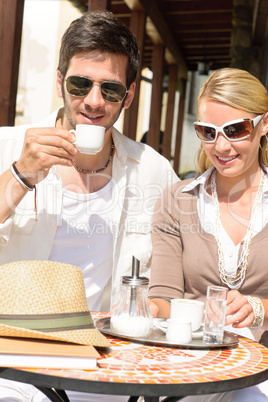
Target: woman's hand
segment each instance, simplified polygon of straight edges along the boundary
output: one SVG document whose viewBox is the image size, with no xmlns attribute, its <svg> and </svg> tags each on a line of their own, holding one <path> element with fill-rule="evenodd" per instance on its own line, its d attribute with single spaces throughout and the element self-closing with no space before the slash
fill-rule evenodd
<svg viewBox="0 0 268 402">
<path fill-rule="evenodd" d="M 251 326 L 254 320 L 255 316 L 251 304 L 248 302 L 246 297 L 236 290 L 232 290 L 228 292 L 227 301 L 226 318 L 225 325 L 231 325 L 235 328 L 241 328 Z"/>
<path fill-rule="evenodd" d="M 170 303 L 161 299 L 155 299 L 148 299 L 148 302 L 150 310 L 154 318 L 158 317 L 161 318 L 169 318 L 170 314 Z"/>
<path fill-rule="evenodd" d="M 159 312 L 159 308 L 157 304 L 156 304 L 150 299 L 148 299 L 148 302 L 151 313 L 154 318 L 156 318 L 157 317 Z"/>
</svg>

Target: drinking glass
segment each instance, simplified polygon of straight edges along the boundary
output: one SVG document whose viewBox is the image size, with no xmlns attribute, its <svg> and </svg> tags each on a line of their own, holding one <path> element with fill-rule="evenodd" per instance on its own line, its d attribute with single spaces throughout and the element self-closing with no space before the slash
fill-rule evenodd
<svg viewBox="0 0 268 402">
<path fill-rule="evenodd" d="M 207 286 L 207 293 L 205 309 L 204 322 L 204 328 L 203 343 L 221 344 L 223 342 L 224 330 L 225 319 L 227 298 L 228 289 L 223 287 L 215 286 Z"/>
</svg>

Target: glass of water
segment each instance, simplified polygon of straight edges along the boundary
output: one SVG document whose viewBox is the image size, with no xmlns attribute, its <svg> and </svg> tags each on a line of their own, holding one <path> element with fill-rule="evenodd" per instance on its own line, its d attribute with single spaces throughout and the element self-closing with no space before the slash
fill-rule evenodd
<svg viewBox="0 0 268 402">
<path fill-rule="evenodd" d="M 205 308 L 204 325 L 203 343 L 209 344 L 210 343 L 215 344 L 219 344 L 223 343 L 224 329 L 226 309 L 227 297 L 228 289 L 223 287 L 215 286 L 207 286 L 207 295 Z"/>
</svg>

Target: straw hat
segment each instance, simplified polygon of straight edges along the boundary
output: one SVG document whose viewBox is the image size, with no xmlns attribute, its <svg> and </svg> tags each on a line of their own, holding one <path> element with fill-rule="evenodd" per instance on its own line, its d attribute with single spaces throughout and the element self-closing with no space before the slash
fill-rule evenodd
<svg viewBox="0 0 268 402">
<path fill-rule="evenodd" d="M 49 261 L 17 261 L 0 266 L 0 336 L 22 337 L 44 339 L 57 340 L 101 347 L 111 346 L 108 340 L 96 329 L 87 304 L 83 277 L 81 271 L 78 267 L 67 264 Z"/>
</svg>

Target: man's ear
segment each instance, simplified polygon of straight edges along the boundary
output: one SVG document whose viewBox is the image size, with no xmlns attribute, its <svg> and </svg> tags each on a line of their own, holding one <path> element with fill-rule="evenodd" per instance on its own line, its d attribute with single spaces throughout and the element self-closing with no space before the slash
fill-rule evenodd
<svg viewBox="0 0 268 402">
<path fill-rule="evenodd" d="M 57 95 L 61 98 L 63 98 L 62 89 L 62 82 L 63 76 L 62 78 L 62 74 L 57 68 L 57 72 L 56 87 Z"/>
<path fill-rule="evenodd" d="M 136 83 L 134 82 L 131 84 L 126 97 L 124 101 L 124 109 L 128 109 L 130 106 L 134 97 L 136 85 Z"/>
</svg>

